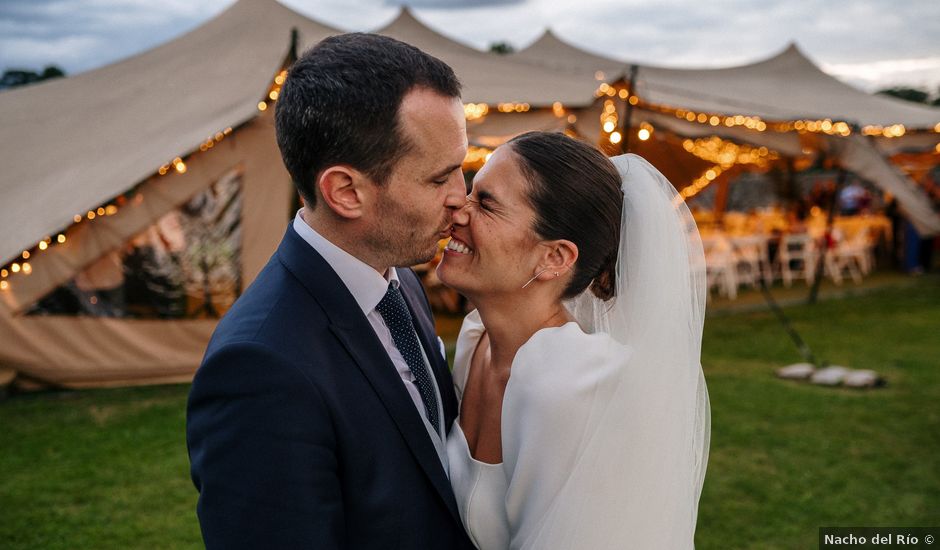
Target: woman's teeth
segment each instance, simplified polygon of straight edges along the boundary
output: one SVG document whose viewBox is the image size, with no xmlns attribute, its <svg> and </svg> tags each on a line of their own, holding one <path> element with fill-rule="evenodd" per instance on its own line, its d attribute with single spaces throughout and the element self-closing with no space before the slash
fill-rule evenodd
<svg viewBox="0 0 940 550">
<path fill-rule="evenodd" d="M 454 238 L 451 238 L 446 247 L 449 250 L 462 254 L 473 254 L 473 250 L 464 244 L 458 241 Z"/>
</svg>

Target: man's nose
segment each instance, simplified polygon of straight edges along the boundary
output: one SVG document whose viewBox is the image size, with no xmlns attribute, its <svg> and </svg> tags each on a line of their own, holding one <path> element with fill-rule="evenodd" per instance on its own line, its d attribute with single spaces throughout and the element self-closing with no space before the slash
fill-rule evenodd
<svg viewBox="0 0 940 550">
<path fill-rule="evenodd" d="M 465 226 L 469 223 L 469 208 L 470 202 L 467 196 L 465 196 L 460 207 L 453 210 L 452 213 L 452 221 L 454 225 Z"/>
</svg>

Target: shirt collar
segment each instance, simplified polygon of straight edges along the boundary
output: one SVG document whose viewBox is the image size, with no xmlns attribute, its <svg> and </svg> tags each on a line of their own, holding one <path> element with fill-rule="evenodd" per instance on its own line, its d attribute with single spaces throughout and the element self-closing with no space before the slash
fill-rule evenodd
<svg viewBox="0 0 940 550">
<path fill-rule="evenodd" d="M 312 248 L 317 251 L 336 273 L 344 283 L 365 315 L 371 313 L 385 295 L 390 283 L 397 289 L 400 285 L 396 267 L 390 267 L 384 276 L 367 264 L 331 242 L 317 232 L 306 223 L 302 216 L 303 209 L 299 209 L 293 221 L 293 228 Z"/>
</svg>

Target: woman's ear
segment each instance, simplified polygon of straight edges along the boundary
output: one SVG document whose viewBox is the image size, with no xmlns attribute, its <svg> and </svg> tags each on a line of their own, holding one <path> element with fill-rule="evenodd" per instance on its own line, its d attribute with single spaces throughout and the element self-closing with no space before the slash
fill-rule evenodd
<svg viewBox="0 0 940 550">
<path fill-rule="evenodd" d="M 364 200 L 363 193 L 364 185 L 369 183 L 368 178 L 360 172 L 348 166 L 339 165 L 329 167 L 321 173 L 317 183 L 322 201 L 337 215 L 343 218 L 354 219 L 362 217 L 363 213 Z"/>
<path fill-rule="evenodd" d="M 578 248 L 574 243 L 568 240 L 561 239 L 543 243 L 547 248 L 545 255 L 540 263 L 545 268 L 547 273 L 551 273 L 552 277 L 560 276 L 565 273 L 571 271 L 578 258 Z"/>
</svg>

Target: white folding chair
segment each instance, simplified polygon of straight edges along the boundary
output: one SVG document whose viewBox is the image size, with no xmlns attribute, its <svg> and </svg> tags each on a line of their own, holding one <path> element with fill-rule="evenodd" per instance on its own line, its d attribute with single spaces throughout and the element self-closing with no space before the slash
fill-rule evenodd
<svg viewBox="0 0 940 550">
<path fill-rule="evenodd" d="M 703 247 L 705 255 L 707 285 L 710 291 L 714 286 L 719 293 L 731 299 L 735 299 L 737 295 L 738 280 L 737 279 L 736 260 L 731 243 L 725 238 L 721 236 L 703 238 Z"/>
<path fill-rule="evenodd" d="M 816 247 L 813 238 L 807 234 L 790 234 L 782 237 L 778 252 L 778 262 L 781 276 L 786 287 L 792 286 L 793 279 L 804 279 L 808 284 L 812 284 L 815 278 L 815 269 L 817 260 Z"/>
</svg>

